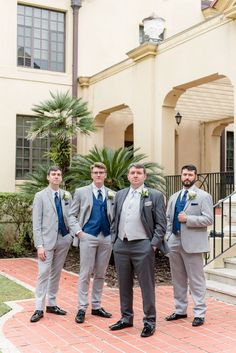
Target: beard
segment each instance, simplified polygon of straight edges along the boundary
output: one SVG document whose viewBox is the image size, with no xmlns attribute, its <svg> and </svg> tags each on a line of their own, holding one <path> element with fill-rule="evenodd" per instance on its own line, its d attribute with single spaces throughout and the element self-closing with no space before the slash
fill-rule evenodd
<svg viewBox="0 0 236 353">
<path fill-rule="evenodd" d="M 182 180 L 182 185 L 187 188 L 189 188 L 193 185 L 194 185 L 196 180 L 191 181 L 187 180 L 183 181 Z"/>
</svg>

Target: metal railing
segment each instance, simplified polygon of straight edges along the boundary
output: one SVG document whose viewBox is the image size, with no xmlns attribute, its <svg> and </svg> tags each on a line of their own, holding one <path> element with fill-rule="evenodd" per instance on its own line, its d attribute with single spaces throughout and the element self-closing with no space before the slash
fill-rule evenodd
<svg viewBox="0 0 236 353">
<path fill-rule="evenodd" d="M 223 199 L 234 191 L 234 172 L 220 172 L 218 173 L 201 173 L 197 175 L 197 180 L 196 185 L 200 188 L 206 191 L 211 194 L 213 199 L 213 203 L 216 204 L 218 200 Z M 173 176 L 165 176 L 166 182 L 166 195 L 167 201 L 171 195 L 176 192 L 182 188 L 181 179 L 181 175 L 177 175 Z"/>
<path fill-rule="evenodd" d="M 210 252 L 205 255 L 205 266 L 217 258 L 233 246 L 236 245 L 236 237 L 233 236 L 233 231 L 236 231 L 232 227 L 232 214 L 236 205 L 232 201 L 232 196 L 236 194 L 235 191 L 228 196 L 223 199 L 219 200 L 214 206 L 213 214 L 214 214 L 213 226 L 209 233 L 210 245 Z"/>
</svg>

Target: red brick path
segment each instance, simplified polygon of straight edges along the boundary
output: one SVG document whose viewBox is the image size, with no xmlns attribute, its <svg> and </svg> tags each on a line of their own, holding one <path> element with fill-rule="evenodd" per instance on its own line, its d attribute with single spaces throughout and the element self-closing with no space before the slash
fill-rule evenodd
<svg viewBox="0 0 236 353">
<path fill-rule="evenodd" d="M 187 319 L 174 322 L 164 322 L 164 317 L 173 312 L 173 301 L 172 286 L 160 286 L 156 288 L 156 293 L 158 316 L 157 330 L 153 336 L 148 338 L 141 338 L 140 333 L 142 329 L 142 302 L 139 288 L 135 288 L 134 308 L 135 314 L 134 327 L 111 333 L 108 326 L 120 319 L 119 306 L 119 294 L 117 289 L 105 287 L 103 297 L 103 307 L 114 315 L 111 319 L 105 319 L 91 315 L 89 309 L 86 315 L 86 320 L 84 324 L 76 324 L 74 318 L 77 311 L 77 285 L 78 277 L 71 273 L 63 272 L 61 279 L 58 301 L 58 305 L 69 312 L 65 317 L 45 313 L 45 317 L 37 323 L 30 323 L 29 319 L 34 309 L 34 299 L 21 302 L 22 311 L 14 314 L 3 325 L 4 340 L 11 343 L 20 353 L 95 353 L 99 352 L 106 353 L 203 353 L 236 353 L 236 306 L 223 303 L 210 298 L 207 299 L 208 309 L 205 326 L 193 328 L 191 324 L 193 317 L 190 305 Z M 0 272 L 34 287 L 37 273 L 37 263 L 30 259 L 0 259 Z M 15 353 L 12 349 L 9 353 Z"/>
</svg>

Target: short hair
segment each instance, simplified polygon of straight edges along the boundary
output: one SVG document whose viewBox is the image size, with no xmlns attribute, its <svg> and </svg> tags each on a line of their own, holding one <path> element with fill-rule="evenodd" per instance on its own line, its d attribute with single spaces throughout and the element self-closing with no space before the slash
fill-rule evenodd
<svg viewBox="0 0 236 353">
<path fill-rule="evenodd" d="M 107 171 L 106 165 L 101 162 L 96 162 L 90 166 L 90 171 L 92 172 L 95 167 L 101 169 L 103 169 L 106 173 Z"/>
<path fill-rule="evenodd" d="M 62 174 L 62 169 L 58 166 L 52 166 L 48 168 L 47 175 L 49 176 L 52 171 L 61 171 Z"/>
<path fill-rule="evenodd" d="M 144 174 L 146 175 L 146 169 L 144 165 L 140 163 L 131 163 L 128 168 L 128 174 L 130 170 L 132 167 L 139 169 L 143 169 Z"/>
<path fill-rule="evenodd" d="M 195 174 L 197 174 L 197 170 L 196 166 L 189 164 L 191 165 L 184 165 L 181 169 L 181 174 L 183 170 L 186 169 L 189 171 L 195 171 Z"/>
</svg>

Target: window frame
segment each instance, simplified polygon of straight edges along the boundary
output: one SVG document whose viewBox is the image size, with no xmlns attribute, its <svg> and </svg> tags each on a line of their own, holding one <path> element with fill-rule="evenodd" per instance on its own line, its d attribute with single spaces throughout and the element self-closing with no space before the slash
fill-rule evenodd
<svg viewBox="0 0 236 353">
<path fill-rule="evenodd" d="M 26 138 L 29 127 L 29 122 L 33 122 L 36 117 L 27 115 L 18 114 L 16 117 L 16 140 L 15 171 L 15 180 L 27 180 L 27 174 L 35 171 L 38 165 L 49 165 L 50 161 L 49 157 L 43 157 L 44 153 L 49 151 L 50 149 L 51 142 L 50 138 L 37 138 L 33 141 Z M 38 152 L 39 156 L 37 157 L 34 156 L 34 151 Z M 46 140 L 46 146 L 44 149 L 42 145 Z M 21 162 L 21 166 L 19 166 L 18 160 L 22 161 Z M 26 156 L 25 151 L 28 150 L 28 156 Z M 28 165 L 26 166 L 23 164 L 28 161 Z M 34 160 L 38 162 L 34 166 Z M 21 175 L 18 174 L 19 171 L 21 171 Z M 39 146 L 36 145 L 39 144 Z"/>
<path fill-rule="evenodd" d="M 66 12 L 49 9 L 18 3 L 17 6 L 17 67 L 36 69 L 57 72 L 65 72 L 66 65 L 65 58 L 66 42 L 66 37 L 65 33 L 66 29 Z M 51 59 L 54 54 L 55 56 L 55 60 Z M 55 29 L 51 28 L 54 23 Z M 54 44 L 54 51 L 52 48 Z M 54 34 L 54 40 L 52 37 Z"/>
</svg>

